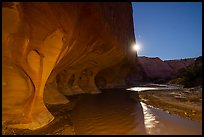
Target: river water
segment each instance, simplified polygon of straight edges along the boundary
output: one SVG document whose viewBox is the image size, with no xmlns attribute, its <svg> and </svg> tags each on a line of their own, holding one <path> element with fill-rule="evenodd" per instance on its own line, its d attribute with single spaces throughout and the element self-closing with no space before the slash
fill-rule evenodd
<svg viewBox="0 0 204 137">
<path fill-rule="evenodd" d="M 76 134 L 87 134 L 91 135 L 100 134 L 105 134 L 105 135 L 109 134 L 113 135 L 124 134 L 163 134 L 167 135 L 169 134 L 173 135 L 178 134 L 202 134 L 202 124 L 197 122 L 193 121 L 174 115 L 168 113 L 158 109 L 148 106 L 141 102 L 137 102 L 129 98 L 129 93 L 133 91 L 122 89 L 112 89 L 110 90 L 101 90 L 104 91 L 100 94 L 89 95 L 87 94 L 81 96 L 75 107 L 71 112 L 71 116 L 74 128 Z"/>
</svg>

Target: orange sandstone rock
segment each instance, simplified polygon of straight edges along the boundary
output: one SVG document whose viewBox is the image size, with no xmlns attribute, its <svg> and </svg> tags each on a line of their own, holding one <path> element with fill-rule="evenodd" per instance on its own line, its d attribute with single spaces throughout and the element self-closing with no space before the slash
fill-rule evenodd
<svg viewBox="0 0 204 137">
<path fill-rule="evenodd" d="M 2 4 L 2 63 L 2 100 L 2 110 L 3 117 L 2 122 L 13 127 L 34 129 L 39 128 L 51 122 L 54 118 L 44 105 L 44 101 L 48 103 L 64 103 L 69 102 L 62 94 L 69 95 L 83 93 L 100 93 L 95 83 L 95 78 L 97 74 L 107 68 L 114 66 L 119 69 L 123 61 L 133 63 L 137 54 L 130 50 L 131 45 L 135 42 L 134 37 L 132 11 L 131 3 L 66 3 L 60 2 L 56 3 L 46 2 L 39 2 L 14 3 L 6 2 Z"/>
</svg>

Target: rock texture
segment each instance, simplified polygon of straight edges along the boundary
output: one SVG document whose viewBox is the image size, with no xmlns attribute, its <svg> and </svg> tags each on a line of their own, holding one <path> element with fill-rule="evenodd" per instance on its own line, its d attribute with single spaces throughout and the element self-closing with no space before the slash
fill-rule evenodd
<svg viewBox="0 0 204 137">
<path fill-rule="evenodd" d="M 130 63 L 126 60 L 128 59 L 124 59 L 117 64 L 113 66 L 109 67 L 105 69 L 104 69 L 97 74 L 95 80 L 97 87 L 102 89 L 107 88 L 113 88 L 126 87 L 130 84 L 127 81 L 129 74 L 134 70 L 134 66 Z"/>
<path fill-rule="evenodd" d="M 195 58 L 186 59 L 176 60 L 166 60 L 164 61 L 157 57 L 153 58 L 142 56 L 137 58 L 137 71 L 133 72 L 132 76 L 130 77 L 135 77 L 131 79 L 136 79 L 136 81 L 154 80 L 159 79 L 167 79 L 171 78 L 173 74 L 175 74 L 176 71 L 180 69 L 188 66 L 194 63 L 195 62 Z"/>
<path fill-rule="evenodd" d="M 136 54 L 130 50 L 133 43 L 135 42 L 134 37 L 132 11 L 131 3 L 74 3 L 28 2 L 24 3 L 12 2 L 3 2 L 2 5 L 2 70 L 2 104 L 2 122 L 13 127 L 34 129 L 39 128 L 47 124 L 55 118 L 52 115 L 47 109 L 44 103 L 66 103 L 70 102 L 61 94 L 68 95 L 83 93 L 100 93 L 94 81 L 103 83 L 103 79 L 110 85 L 119 75 L 122 65 L 134 63 Z M 122 78 L 128 73 L 125 68 L 124 74 L 121 74 L 118 81 L 123 84 Z M 106 77 L 96 79 L 97 73 L 103 73 Z M 116 69 L 111 69 L 106 73 L 105 69 L 112 67 Z M 115 76 L 108 78 L 109 73 L 111 73 Z M 114 85 L 118 85 L 115 81 Z"/>
<path fill-rule="evenodd" d="M 157 78 L 163 78 L 170 77 L 172 73 L 172 70 L 167 63 L 163 62 L 160 58 L 156 57 L 157 58 L 140 57 L 139 59 L 138 57 L 139 62 L 141 65 L 144 71 L 148 78 L 152 79 Z"/>
<path fill-rule="evenodd" d="M 188 59 L 178 60 L 165 60 L 164 62 L 166 63 L 172 68 L 173 72 L 174 73 L 179 70 L 179 69 L 184 68 L 194 63 L 195 63 L 195 59 L 193 57 L 192 59 Z"/>
</svg>

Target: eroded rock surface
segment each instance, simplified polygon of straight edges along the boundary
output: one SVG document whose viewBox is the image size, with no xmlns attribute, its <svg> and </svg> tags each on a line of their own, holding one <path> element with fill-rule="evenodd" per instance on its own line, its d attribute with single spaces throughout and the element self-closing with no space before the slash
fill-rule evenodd
<svg viewBox="0 0 204 137">
<path fill-rule="evenodd" d="M 171 76 L 172 74 L 172 70 L 167 63 L 163 62 L 160 58 L 156 57 L 157 58 L 140 57 L 138 58 L 139 62 L 148 78 L 152 79 L 159 78 L 166 78 Z"/>
<path fill-rule="evenodd" d="M 164 61 L 157 57 L 153 58 L 142 56 L 137 58 L 137 66 L 139 67 L 135 68 L 139 70 L 137 70 L 137 74 L 139 71 L 139 74 L 135 75 L 133 71 L 132 77 L 133 76 L 139 80 L 137 81 L 144 81 L 150 79 L 150 80 L 161 79 L 168 79 L 172 77 L 179 69 L 184 68 L 194 63 L 195 63 L 195 58 L 184 59 L 178 60 L 164 60 Z"/>
<path fill-rule="evenodd" d="M 165 62 L 171 67 L 174 73 L 179 70 L 179 69 L 184 68 L 194 63 L 195 63 L 195 59 L 193 57 L 192 59 L 188 59 L 184 60 L 186 59 L 180 60 L 167 60 L 163 62 Z"/>
<path fill-rule="evenodd" d="M 119 84 L 124 84 L 123 78 L 128 72 L 124 68 L 124 74 L 118 73 L 121 66 L 128 63 L 130 64 L 134 62 L 136 54 L 129 49 L 134 42 L 134 37 L 132 11 L 132 7 L 130 3 L 68 3 L 28 2 L 24 3 L 12 2 L 3 2 L 2 5 L 2 64 L 2 89 L 3 93 L 2 99 L 3 123 L 15 127 L 20 128 L 37 129 L 51 122 L 54 118 L 43 103 L 66 103 L 70 102 L 62 95 L 70 95 L 82 93 L 100 93 L 96 85 L 95 80 L 97 73 L 103 73 L 106 68 L 115 68 L 106 74 L 107 78 L 98 79 L 99 84 L 104 79 L 109 83 L 104 86 L 111 85 L 111 82 L 115 82 L 114 85 L 118 85 L 113 78 L 119 76 Z M 108 74 L 111 73 L 115 75 L 111 78 L 108 78 Z"/>
</svg>

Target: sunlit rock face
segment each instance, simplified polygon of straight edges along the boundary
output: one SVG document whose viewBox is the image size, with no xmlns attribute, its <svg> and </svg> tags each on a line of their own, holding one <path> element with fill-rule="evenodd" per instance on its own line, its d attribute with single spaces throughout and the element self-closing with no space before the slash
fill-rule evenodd
<svg viewBox="0 0 204 137">
<path fill-rule="evenodd" d="M 13 127 L 34 129 L 39 128 L 51 122 L 54 118 L 45 106 L 45 103 L 55 104 L 60 103 L 68 103 L 69 101 L 62 95 L 70 95 L 82 93 L 100 93 L 95 82 L 102 83 L 104 78 L 106 83 L 103 87 L 111 87 L 125 83 L 122 79 L 128 74 L 128 70 L 123 64 L 131 64 L 135 61 L 136 54 L 130 50 L 130 46 L 135 42 L 134 39 L 132 12 L 132 7 L 130 3 L 55 3 L 39 2 L 15 3 L 3 2 L 2 5 L 2 89 L 2 115 L 2 122 Z M 95 80 L 98 73 L 99 79 Z M 103 78 L 100 77 L 100 74 L 104 74 Z M 106 72 L 106 68 L 111 68 Z M 124 70 L 121 74 L 119 70 Z M 110 78 L 107 77 L 111 73 Z"/>
</svg>

